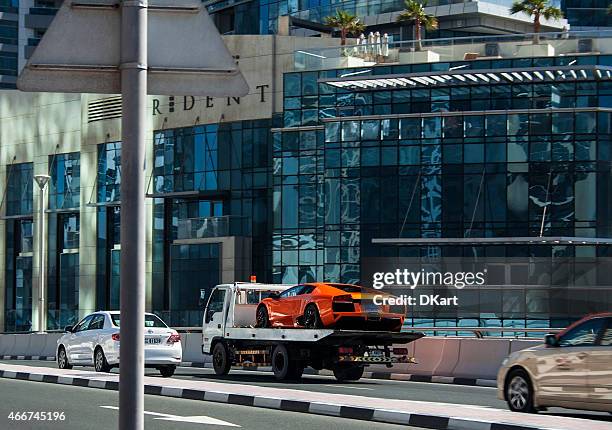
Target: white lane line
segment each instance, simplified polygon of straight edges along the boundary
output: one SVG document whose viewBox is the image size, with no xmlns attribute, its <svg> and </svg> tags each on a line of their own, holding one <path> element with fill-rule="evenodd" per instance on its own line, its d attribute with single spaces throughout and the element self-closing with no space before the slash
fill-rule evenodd
<svg viewBox="0 0 612 430">
<path fill-rule="evenodd" d="M 349 386 L 339 385 L 331 384 L 327 384 L 324 386 L 329 387 L 336 388 L 340 388 L 360 390 L 375 390 L 372 388 L 361 387 Z"/>
<path fill-rule="evenodd" d="M 155 420 L 172 421 L 178 422 L 193 423 L 213 425 L 236 427 L 241 427 L 240 425 L 234 424 L 229 422 L 206 416 L 201 415 L 199 416 L 180 416 L 169 414 L 148 411 L 144 411 L 145 416 L 146 415 L 156 416 Z M 102 405 L 101 408 L 114 410 L 118 410 L 119 408 L 115 406 L 108 406 Z"/>
</svg>

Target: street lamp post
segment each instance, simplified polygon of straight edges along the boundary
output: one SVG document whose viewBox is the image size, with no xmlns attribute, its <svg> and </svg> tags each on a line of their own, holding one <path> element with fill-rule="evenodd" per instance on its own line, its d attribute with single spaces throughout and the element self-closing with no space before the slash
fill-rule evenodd
<svg viewBox="0 0 612 430">
<path fill-rule="evenodd" d="M 37 333 L 46 333 L 45 285 L 46 275 L 44 252 L 45 234 L 45 224 L 44 220 L 45 208 L 45 190 L 50 179 L 50 175 L 39 174 L 41 175 L 35 175 L 34 178 L 40 189 L 39 198 L 38 233 L 39 231 L 38 246 L 39 280 L 38 315 L 38 322 Z"/>
</svg>

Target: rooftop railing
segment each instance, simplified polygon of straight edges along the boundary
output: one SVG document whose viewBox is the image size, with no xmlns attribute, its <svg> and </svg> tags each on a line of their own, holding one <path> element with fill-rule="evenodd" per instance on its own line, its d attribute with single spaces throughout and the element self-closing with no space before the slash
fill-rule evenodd
<svg viewBox="0 0 612 430">
<path fill-rule="evenodd" d="M 457 68 L 469 68 L 472 61 L 480 60 L 512 60 L 524 58 L 569 57 L 568 64 L 577 57 L 591 55 L 612 55 L 612 30 L 600 31 L 561 32 L 547 33 L 450 38 L 415 41 L 415 40 L 384 43 L 357 44 L 357 39 L 348 39 L 346 46 L 322 48 L 302 49 L 294 51 L 295 71 L 304 71 L 353 68 L 364 68 L 387 65 L 439 64 L 434 70 L 451 70 Z M 457 66 L 443 63 L 462 63 Z M 502 67 L 511 67 L 508 63 Z"/>
</svg>

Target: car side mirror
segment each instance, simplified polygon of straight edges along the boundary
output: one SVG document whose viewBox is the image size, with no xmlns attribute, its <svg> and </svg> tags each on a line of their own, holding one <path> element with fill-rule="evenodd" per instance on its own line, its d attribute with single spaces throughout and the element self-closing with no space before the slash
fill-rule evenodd
<svg viewBox="0 0 612 430">
<path fill-rule="evenodd" d="M 277 293 L 272 293 L 268 296 L 272 299 L 276 300 L 280 298 L 280 295 Z"/>
<path fill-rule="evenodd" d="M 71 325 L 69 325 L 65 327 L 64 331 L 67 332 L 73 332 L 73 326 Z"/>
<path fill-rule="evenodd" d="M 209 323 L 212 319 L 212 317 L 215 312 L 214 310 L 210 310 L 210 309 L 206 311 L 205 323 Z"/>
<path fill-rule="evenodd" d="M 547 334 L 546 336 L 545 334 L 544 342 L 547 347 L 558 347 L 559 345 L 559 340 L 555 334 Z"/>
</svg>

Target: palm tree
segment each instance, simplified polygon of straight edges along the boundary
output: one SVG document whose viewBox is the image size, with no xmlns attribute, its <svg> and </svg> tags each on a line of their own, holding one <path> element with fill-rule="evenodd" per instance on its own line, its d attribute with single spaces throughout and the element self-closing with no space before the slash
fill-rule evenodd
<svg viewBox="0 0 612 430">
<path fill-rule="evenodd" d="M 421 2 L 414 0 L 405 0 L 405 10 L 402 11 L 397 18 L 397 22 L 410 22 L 414 23 L 415 29 L 415 39 L 416 41 L 415 48 L 418 52 L 422 50 L 421 35 L 421 27 L 425 27 L 425 29 L 430 30 L 438 28 L 438 21 L 435 16 L 427 14 L 424 9 L 427 5 L 427 1 Z"/>
<path fill-rule="evenodd" d="M 325 23 L 329 26 L 340 29 L 341 45 L 346 45 L 346 40 L 348 35 L 355 35 L 364 31 L 365 25 L 354 15 L 348 12 L 340 10 L 336 10 L 336 15 L 325 17 Z"/>
<path fill-rule="evenodd" d="M 563 13 L 560 9 L 549 4 L 549 0 L 523 0 L 519 1 L 515 1 L 510 9 L 510 14 L 524 13 L 530 16 L 533 16 L 533 31 L 534 33 L 533 44 L 539 44 L 540 40 L 539 34 L 541 25 L 540 21 L 541 17 L 547 19 L 559 19 L 563 18 Z"/>
</svg>

